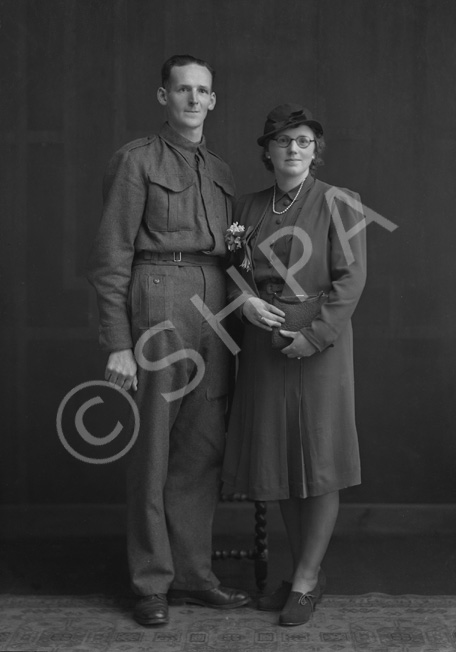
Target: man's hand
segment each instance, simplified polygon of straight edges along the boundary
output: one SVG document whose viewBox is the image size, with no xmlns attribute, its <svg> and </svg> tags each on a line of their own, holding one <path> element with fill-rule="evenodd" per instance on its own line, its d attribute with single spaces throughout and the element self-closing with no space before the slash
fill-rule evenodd
<svg viewBox="0 0 456 652">
<path fill-rule="evenodd" d="M 257 297 L 248 298 L 243 305 L 243 314 L 252 324 L 266 330 L 271 331 L 273 326 L 281 326 L 285 320 L 284 318 L 285 313 L 281 310 L 261 299 Z"/>
<path fill-rule="evenodd" d="M 109 356 L 105 372 L 105 380 L 114 384 L 126 390 L 132 388 L 136 392 L 138 383 L 137 376 L 137 364 L 134 357 L 132 348 L 124 350 L 112 352 Z"/>
</svg>

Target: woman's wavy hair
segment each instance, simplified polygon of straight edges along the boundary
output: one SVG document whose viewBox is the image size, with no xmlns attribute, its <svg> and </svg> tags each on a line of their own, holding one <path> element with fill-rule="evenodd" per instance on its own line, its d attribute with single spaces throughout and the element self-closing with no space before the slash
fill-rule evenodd
<svg viewBox="0 0 456 652">
<path fill-rule="evenodd" d="M 323 135 L 318 135 L 313 131 L 315 139 L 315 159 L 312 160 L 310 167 L 310 174 L 315 177 L 316 175 L 317 168 L 324 165 L 324 161 L 322 155 L 326 147 L 326 144 Z M 266 156 L 269 149 L 269 144 L 272 139 L 271 137 L 264 144 L 261 159 L 267 170 L 273 173 L 274 169 L 271 159 Z M 292 125 L 296 127 L 300 125 Z"/>
</svg>

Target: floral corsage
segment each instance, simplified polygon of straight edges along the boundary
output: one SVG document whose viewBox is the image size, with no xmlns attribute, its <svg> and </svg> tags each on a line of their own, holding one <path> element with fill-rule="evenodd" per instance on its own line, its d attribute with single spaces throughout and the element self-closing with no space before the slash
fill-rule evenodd
<svg viewBox="0 0 456 652">
<path fill-rule="evenodd" d="M 225 236 L 225 241 L 230 252 L 234 252 L 240 249 L 244 248 L 244 258 L 240 266 L 248 272 L 251 268 L 251 253 L 246 240 L 252 229 L 250 226 L 246 231 L 244 226 L 239 224 L 238 222 L 234 222 L 226 231 Z"/>
</svg>

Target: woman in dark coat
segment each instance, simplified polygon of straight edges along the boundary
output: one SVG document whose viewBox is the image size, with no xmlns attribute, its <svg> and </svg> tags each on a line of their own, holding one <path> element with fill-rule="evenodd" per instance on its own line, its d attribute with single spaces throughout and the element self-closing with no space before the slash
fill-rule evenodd
<svg viewBox="0 0 456 652">
<path fill-rule="evenodd" d="M 257 142 L 263 149 L 263 162 L 276 176 L 273 188 L 241 198 L 236 211 L 234 233 L 242 236 L 229 247 L 235 250 L 231 274 L 230 299 L 245 298 L 238 312 L 245 325 L 238 375 L 230 419 L 223 473 L 224 492 L 244 492 L 253 500 L 278 500 L 288 536 L 293 560 L 293 573 L 274 594 L 259 599 L 259 609 L 281 611 L 279 622 L 282 626 L 307 623 L 324 590 L 325 578 L 320 566 L 333 531 L 339 508 L 339 490 L 360 483 L 360 466 L 354 407 L 354 384 L 351 317 L 365 285 L 365 222 L 359 197 L 356 193 L 331 186 L 313 178 L 324 148 L 323 128 L 303 106 L 286 104 L 275 108 L 267 117 L 263 135 Z M 285 313 L 271 303 L 274 293 L 284 297 L 317 295 L 321 292 L 328 296 L 320 312 L 308 326 L 296 331 L 281 331 L 289 343 L 281 350 L 271 348 L 271 329 L 282 325 Z"/>
</svg>

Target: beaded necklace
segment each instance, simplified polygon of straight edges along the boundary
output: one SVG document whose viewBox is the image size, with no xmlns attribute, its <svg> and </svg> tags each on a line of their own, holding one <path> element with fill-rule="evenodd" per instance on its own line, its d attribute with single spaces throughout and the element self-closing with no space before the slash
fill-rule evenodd
<svg viewBox="0 0 456 652">
<path fill-rule="evenodd" d="M 280 211 L 275 210 L 276 190 L 277 185 L 275 182 L 273 192 L 272 209 L 273 213 L 277 215 L 281 215 L 288 211 L 290 209 L 297 199 L 303 186 L 304 182 L 307 177 L 305 177 L 302 181 L 296 194 L 292 201 L 284 210 Z"/>
</svg>

